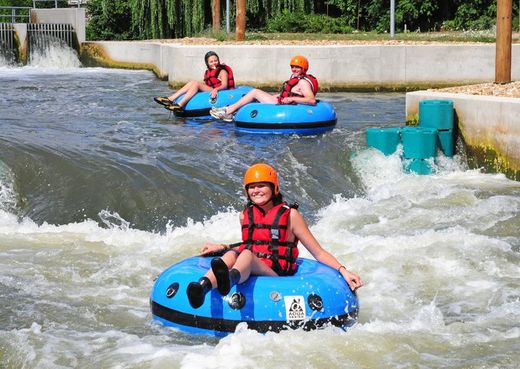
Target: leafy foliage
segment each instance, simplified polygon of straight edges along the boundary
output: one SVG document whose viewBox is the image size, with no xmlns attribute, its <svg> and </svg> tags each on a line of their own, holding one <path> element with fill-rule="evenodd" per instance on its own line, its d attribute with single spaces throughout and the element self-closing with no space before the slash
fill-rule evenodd
<svg viewBox="0 0 520 369">
<path fill-rule="evenodd" d="M 348 24 L 348 20 L 344 18 L 334 18 L 323 15 L 318 15 L 312 14 L 308 15 L 301 13 L 295 13 L 285 10 L 280 15 L 276 16 L 268 21 L 266 27 L 266 32 L 283 32 L 296 33 L 300 32 L 313 33 L 349 33 L 353 31 L 353 28 Z"/>
<path fill-rule="evenodd" d="M 33 5 L 33 1 L 31 0 L 0 0 L 0 6 L 7 6 L 12 7 L 10 6 L 25 7 L 32 7 Z M 37 2 L 36 4 L 36 8 L 52 8 L 56 7 L 54 1 L 46 1 L 42 2 Z M 58 7 L 68 7 L 68 3 L 64 0 L 61 0 L 57 2 Z"/>
<path fill-rule="evenodd" d="M 212 27 L 212 0 L 89 0 L 87 7 L 88 20 L 87 39 L 141 39 L 174 38 L 197 35 Z M 266 30 L 270 32 L 349 33 L 355 30 L 363 31 L 388 32 L 390 25 L 390 0 L 246 0 L 247 30 Z M 496 21 L 496 0 L 395 0 L 395 29 L 397 33 L 404 30 L 425 32 L 443 30 L 485 30 L 493 28 Z M 32 6 L 32 0 L 0 0 L 0 6 Z M 236 0 L 230 0 L 230 19 L 234 23 Z M 518 11 L 518 1 L 513 1 L 513 14 L 515 18 Z M 220 1 L 221 15 L 225 14 L 226 1 Z M 66 4 L 65 0 L 59 4 Z M 226 38 L 220 34 L 219 38 Z"/>
<path fill-rule="evenodd" d="M 102 0 L 89 0 L 87 7 L 89 21 L 87 25 L 86 32 L 87 39 L 94 40 L 118 40 L 133 39 L 133 34 L 130 27 L 131 21 L 131 17 L 129 5 L 127 0 L 112 0 L 108 1 Z"/>
<path fill-rule="evenodd" d="M 143 39 L 152 39 L 171 38 L 189 36 L 201 32 L 211 19 L 206 17 L 206 10 L 207 1 L 201 0 L 90 0 L 88 4 L 89 25 L 88 39 L 126 39 L 130 38 Z"/>
<path fill-rule="evenodd" d="M 496 1 L 492 0 L 470 0 L 462 1 L 458 0 L 459 5 L 456 10 L 454 19 L 455 29 L 460 30 L 466 29 L 477 30 L 488 29 L 495 24 L 496 18 Z"/>
<path fill-rule="evenodd" d="M 317 1 L 301 0 L 246 0 L 246 13 L 248 20 L 247 25 L 251 28 L 261 29 L 265 27 L 269 19 L 281 16 L 283 12 L 288 12 L 302 14 L 310 14 L 314 12 L 314 6 Z"/>
<path fill-rule="evenodd" d="M 395 4 L 395 26 L 397 31 L 403 31 L 405 27 L 412 31 L 433 31 L 448 28 L 452 30 L 480 30 L 492 28 L 496 21 L 496 0 L 397 0 Z M 328 0 L 328 4 L 337 8 L 345 18 L 351 19 L 349 24 L 359 30 L 384 32 L 390 29 L 390 1 L 374 0 Z M 518 2 L 513 2 L 513 14 L 518 13 Z"/>
</svg>

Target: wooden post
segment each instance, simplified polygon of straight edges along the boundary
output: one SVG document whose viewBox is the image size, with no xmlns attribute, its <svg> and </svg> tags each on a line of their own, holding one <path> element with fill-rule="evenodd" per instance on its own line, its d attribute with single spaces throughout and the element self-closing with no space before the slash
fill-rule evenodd
<svg viewBox="0 0 520 369">
<path fill-rule="evenodd" d="M 213 0 L 212 19 L 212 29 L 214 34 L 215 34 L 220 31 L 221 22 L 220 5 L 220 0 Z"/>
<path fill-rule="evenodd" d="M 496 37 L 496 52 L 495 75 L 495 83 L 503 84 L 511 82 L 511 66 L 512 44 L 512 0 L 497 0 L 497 14 Z"/>
<path fill-rule="evenodd" d="M 236 40 L 239 41 L 243 41 L 245 38 L 245 33 L 246 19 L 245 15 L 246 7 L 246 0 L 237 0 L 236 5 L 236 11 L 237 9 L 236 18 Z"/>
</svg>

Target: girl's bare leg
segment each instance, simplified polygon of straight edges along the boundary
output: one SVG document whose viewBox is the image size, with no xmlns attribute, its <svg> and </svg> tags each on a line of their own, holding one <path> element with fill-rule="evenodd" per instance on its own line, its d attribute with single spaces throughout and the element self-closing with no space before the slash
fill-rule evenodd
<svg viewBox="0 0 520 369">
<path fill-rule="evenodd" d="M 245 281 L 249 278 L 251 274 L 255 275 L 278 276 L 275 272 L 265 264 L 249 250 L 243 250 L 236 260 L 233 266 L 233 268 L 238 270 L 240 273 L 240 279 L 239 284 Z"/>
<path fill-rule="evenodd" d="M 196 80 L 192 80 L 186 84 L 181 88 L 175 92 L 175 93 L 168 97 L 169 100 L 174 101 L 183 94 L 186 94 L 182 100 L 178 103 L 181 107 L 186 105 L 189 100 L 199 91 L 211 91 L 212 88 L 208 86 L 204 83 Z"/>
<path fill-rule="evenodd" d="M 197 92 L 202 91 L 206 92 L 212 90 L 212 87 L 211 87 L 200 81 L 191 81 L 189 84 L 188 88 L 185 92 L 185 94 L 181 101 L 177 103 L 182 107 L 184 107 L 189 101 Z"/>
<path fill-rule="evenodd" d="M 245 105 L 254 101 L 257 101 L 261 103 L 267 103 L 276 104 L 278 101 L 277 96 L 271 94 L 262 90 L 258 89 L 253 89 L 235 103 L 227 107 L 226 114 L 232 114 L 238 110 L 241 107 Z"/>
</svg>

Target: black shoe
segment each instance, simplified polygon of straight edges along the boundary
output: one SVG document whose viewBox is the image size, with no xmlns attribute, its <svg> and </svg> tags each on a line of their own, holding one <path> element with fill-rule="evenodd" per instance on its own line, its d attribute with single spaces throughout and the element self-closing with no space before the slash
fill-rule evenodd
<svg viewBox="0 0 520 369">
<path fill-rule="evenodd" d="M 165 105 L 165 107 L 166 109 L 174 112 L 183 111 L 183 109 L 179 104 L 175 103 L 172 102 L 170 105 Z"/>
<path fill-rule="evenodd" d="M 211 262 L 211 268 L 216 278 L 218 291 L 223 296 L 228 294 L 231 288 L 231 286 L 228 268 L 224 261 L 220 258 L 214 258 Z"/>
<path fill-rule="evenodd" d="M 232 269 L 231 269 L 229 273 L 230 275 L 230 281 L 231 287 L 239 283 L 240 279 L 241 279 L 241 275 L 240 271 L 234 268 Z"/>
<path fill-rule="evenodd" d="M 154 101 L 161 105 L 166 106 L 171 105 L 173 102 L 166 97 L 154 97 Z"/>
<path fill-rule="evenodd" d="M 189 302 L 192 307 L 196 309 L 203 305 L 206 293 L 211 290 L 211 283 L 209 279 L 203 276 L 198 282 L 192 282 L 188 285 L 187 290 L 187 294 Z"/>
</svg>

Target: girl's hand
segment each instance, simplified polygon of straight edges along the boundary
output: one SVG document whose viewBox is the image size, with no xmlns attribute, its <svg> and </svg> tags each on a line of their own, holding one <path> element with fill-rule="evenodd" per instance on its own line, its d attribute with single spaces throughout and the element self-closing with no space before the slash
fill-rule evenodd
<svg viewBox="0 0 520 369">
<path fill-rule="evenodd" d="M 221 244 L 209 243 L 205 243 L 201 249 L 200 251 L 200 255 L 206 255 L 208 254 L 220 252 L 224 250 L 225 248 L 225 246 Z"/>
<path fill-rule="evenodd" d="M 353 292 L 357 289 L 363 286 L 363 283 L 360 277 L 356 274 L 347 270 L 347 269 L 343 267 L 339 270 L 341 274 L 348 284 L 350 288 Z"/>
<path fill-rule="evenodd" d="M 212 89 L 210 93 L 211 98 L 213 99 L 217 96 L 218 92 L 218 90 L 214 89 Z"/>
</svg>

